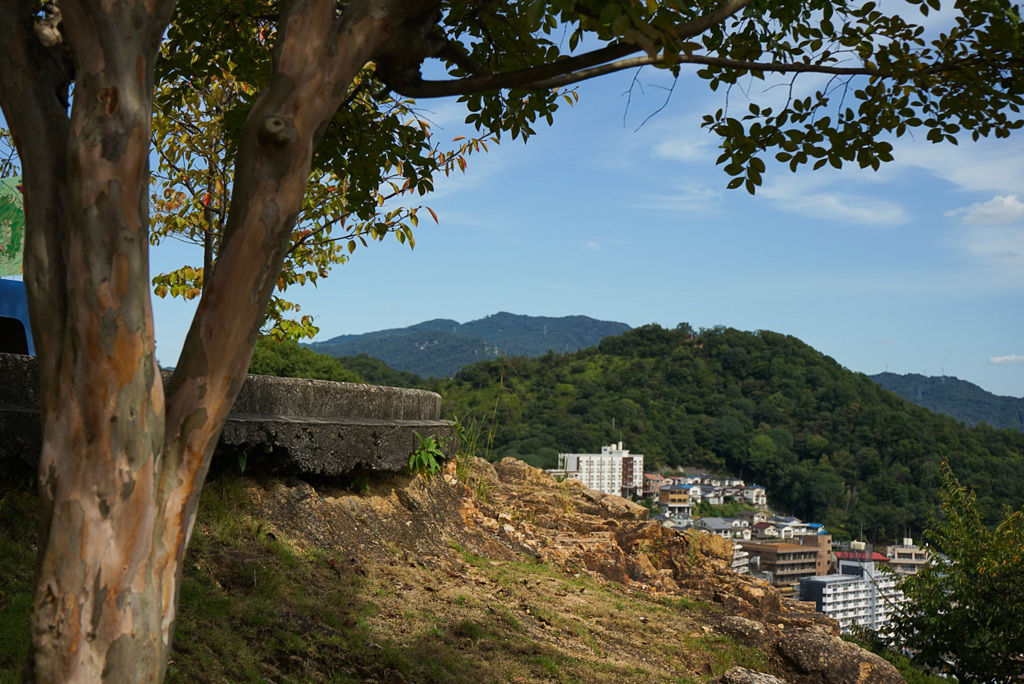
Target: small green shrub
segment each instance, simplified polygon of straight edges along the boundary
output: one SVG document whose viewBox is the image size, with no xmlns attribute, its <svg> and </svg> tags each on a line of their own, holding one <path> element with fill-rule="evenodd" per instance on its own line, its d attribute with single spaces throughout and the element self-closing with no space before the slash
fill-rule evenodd
<svg viewBox="0 0 1024 684">
<path fill-rule="evenodd" d="M 419 442 L 419 446 L 410 456 L 407 469 L 414 474 L 424 473 L 429 479 L 441 469 L 441 463 L 445 456 L 434 436 L 423 437 L 416 431 L 415 434 Z"/>
</svg>

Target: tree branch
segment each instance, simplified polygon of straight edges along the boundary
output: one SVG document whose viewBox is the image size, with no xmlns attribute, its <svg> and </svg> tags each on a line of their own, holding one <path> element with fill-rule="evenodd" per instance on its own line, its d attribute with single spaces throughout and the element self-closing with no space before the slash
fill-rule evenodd
<svg viewBox="0 0 1024 684">
<path fill-rule="evenodd" d="M 475 93 L 507 88 L 528 89 L 543 89 L 551 86 L 544 85 L 558 78 L 595 68 L 634 53 L 644 51 L 643 47 L 636 43 L 622 42 L 551 63 L 514 71 L 481 75 L 446 81 L 425 81 L 419 78 L 417 71 L 414 79 L 406 81 L 395 80 L 393 73 L 386 74 L 390 79 L 382 78 L 386 84 L 400 94 L 411 97 L 440 97 Z M 679 24 L 672 29 L 672 40 L 681 41 L 698 36 L 710 28 L 723 22 L 750 4 L 754 0 L 727 0 L 715 10 L 693 20 Z M 431 56 L 437 57 L 448 56 L 447 50 Z M 587 77 L 591 78 L 606 72 L 599 72 Z M 474 71 L 479 72 L 483 69 L 478 67 Z"/>
<path fill-rule="evenodd" d="M 673 64 L 695 64 L 739 71 L 786 74 L 812 73 L 839 76 L 870 76 L 884 78 L 911 78 L 959 71 L 972 63 L 968 61 L 935 64 L 915 71 L 897 73 L 868 66 L 844 67 L 813 63 L 756 62 L 701 55 L 681 54 L 668 61 L 663 55 L 646 55 L 617 60 L 547 78 L 524 80 L 521 76 L 522 72 L 510 72 L 482 78 L 470 78 L 447 81 L 421 81 L 413 86 L 404 86 L 400 93 L 407 97 L 426 98 L 479 93 L 497 89 L 512 88 L 527 90 L 547 90 L 567 86 L 619 71 L 651 65 L 669 66 Z M 1008 60 L 1004 66 L 1008 68 L 1021 68 L 1024 64 L 1023 60 Z"/>
</svg>

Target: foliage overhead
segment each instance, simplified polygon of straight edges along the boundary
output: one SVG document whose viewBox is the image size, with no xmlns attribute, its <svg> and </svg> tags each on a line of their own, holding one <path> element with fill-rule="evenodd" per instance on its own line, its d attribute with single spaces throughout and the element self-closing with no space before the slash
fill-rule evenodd
<svg viewBox="0 0 1024 684">
<path fill-rule="evenodd" d="M 1021 37 L 1019 8 L 1011 2 L 954 2 L 955 11 L 944 31 L 929 32 L 912 15 L 927 16 L 941 8 L 938 0 L 910 0 L 902 14 L 887 14 L 874 2 L 780 0 L 770 3 L 736 0 L 620 2 L 560 0 L 555 2 L 443 4 L 438 24 L 425 29 L 420 54 L 403 64 L 379 64 L 377 72 L 392 89 L 413 97 L 459 95 L 472 112 L 467 120 L 483 131 L 509 132 L 514 137 L 529 135 L 538 118 L 550 122 L 560 88 L 607 73 L 649 65 L 679 74 L 689 67 L 714 90 L 743 86 L 744 104 L 724 107 L 705 117 L 702 125 L 723 137 L 720 162 L 731 177 L 729 187 L 744 187 L 752 194 L 760 183 L 768 154 L 793 169 L 805 164 L 840 167 L 847 163 L 875 169 L 892 158 L 892 140 L 923 128 L 928 141 L 956 143 L 960 135 L 1005 137 L 1022 125 Z M 789 94 L 780 106 L 755 102 L 748 85 L 771 74 L 780 74 Z M 440 58 L 453 80 L 422 80 L 419 56 Z M 802 82 L 802 74 L 827 74 L 825 84 L 817 77 Z M 600 47 L 579 50 L 596 42 Z"/>
<path fill-rule="evenodd" d="M 901 581 L 900 587 L 908 599 L 894 617 L 894 645 L 914 653 L 914 662 L 927 665 L 962 682 L 1010 683 L 1019 680 L 1024 660 L 1024 603 L 1020 589 L 1024 584 L 1024 507 L 1014 511 L 1007 508 L 997 526 L 991 529 L 985 524 L 974 492 L 963 486 L 947 466 L 941 468 L 942 488 L 942 514 L 925 533 L 937 554 L 930 566 Z"/>
<path fill-rule="evenodd" d="M 447 414 L 478 419 L 490 435 L 491 457 L 516 456 L 542 467 L 554 467 L 558 452 L 596 451 L 600 445 L 621 440 L 634 453 L 644 453 L 646 470 L 694 466 L 728 471 L 767 488 L 771 504 L 806 519 L 821 521 L 838 537 L 866 536 L 877 541 L 917 535 L 938 506 L 938 464 L 945 459 L 964 482 L 977 489 L 984 521 L 995 523 L 1003 505 L 1024 506 L 1024 435 L 1015 431 L 972 428 L 913 405 L 878 387 L 866 376 L 852 372 L 793 337 L 767 331 L 746 332 L 720 327 L 698 331 L 683 323 L 673 330 L 651 324 L 602 341 L 598 347 L 567 354 L 483 362 L 464 368 L 451 380 L 428 385 L 443 395 Z"/>
<path fill-rule="evenodd" d="M 154 175 L 150 240 L 154 245 L 172 238 L 204 247 L 203 265 L 185 266 L 153 277 L 155 295 L 196 299 L 214 267 L 229 208 L 235 161 L 245 116 L 259 95 L 259 84 L 265 82 L 277 33 L 273 19 L 276 3 L 261 0 L 227 6 L 186 0 L 178 2 L 178 14 L 161 49 L 154 104 L 153 142 L 160 159 Z M 289 286 L 315 284 L 348 259 L 357 248 L 393 235 L 402 243 L 414 246 L 413 230 L 419 223 L 419 211 L 425 208 L 436 223 L 438 217 L 430 208 L 415 204 L 416 198 L 431 192 L 436 174 L 466 169 L 468 155 L 486 149 L 492 137 L 458 138 L 442 151 L 432 133 L 428 117 L 411 109 L 413 101 L 390 95 L 368 66 L 360 72 L 341 110 L 325 125 L 309 176 L 301 214 L 296 218 L 282 270 L 269 306 L 264 329 L 279 339 L 311 337 L 319 330 L 299 306 L 283 297 Z M 226 22 L 229 29 L 210 37 L 209 25 Z M 201 61 L 196 48 L 201 45 L 205 55 Z"/>
</svg>

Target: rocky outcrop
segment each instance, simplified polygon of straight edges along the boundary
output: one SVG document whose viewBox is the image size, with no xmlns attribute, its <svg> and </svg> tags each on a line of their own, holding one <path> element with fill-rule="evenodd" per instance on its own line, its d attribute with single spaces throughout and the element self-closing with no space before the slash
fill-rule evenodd
<svg viewBox="0 0 1024 684">
<path fill-rule="evenodd" d="M 812 605 L 786 599 L 764 582 L 731 572 L 732 546 L 728 541 L 701 532 L 672 530 L 646 520 L 648 511 L 621 498 L 594 492 L 573 481 L 557 482 L 545 472 L 510 458 L 493 465 L 484 461 L 449 463 L 443 475 L 430 479 L 395 476 L 367 484 L 362 494 L 295 480 L 247 484 L 247 494 L 256 511 L 301 544 L 332 548 L 355 559 L 393 563 L 396 552 L 410 561 L 443 569 L 453 577 L 466 577 L 459 553 L 469 553 L 498 562 L 541 560 L 570 575 L 584 574 L 666 602 L 689 600 L 709 607 L 702 618 L 704 634 L 719 634 L 763 652 L 770 671 L 762 673 L 730 671 L 719 681 L 731 684 L 787 682 L 791 684 L 887 684 L 903 681 L 895 669 L 885 661 L 839 638 L 838 622 L 814 611 Z"/>
</svg>

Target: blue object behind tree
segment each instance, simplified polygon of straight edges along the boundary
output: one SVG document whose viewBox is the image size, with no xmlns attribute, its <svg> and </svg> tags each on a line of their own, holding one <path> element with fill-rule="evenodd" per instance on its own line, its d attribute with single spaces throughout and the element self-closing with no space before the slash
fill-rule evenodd
<svg viewBox="0 0 1024 684">
<path fill-rule="evenodd" d="M 35 350 L 31 335 L 31 331 L 28 314 L 28 306 L 25 286 L 22 281 L 0 279 L 0 352 L 35 355 Z"/>
</svg>

